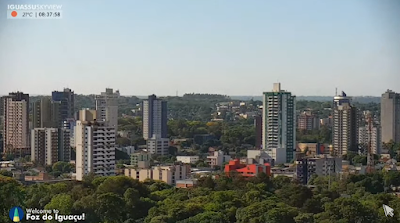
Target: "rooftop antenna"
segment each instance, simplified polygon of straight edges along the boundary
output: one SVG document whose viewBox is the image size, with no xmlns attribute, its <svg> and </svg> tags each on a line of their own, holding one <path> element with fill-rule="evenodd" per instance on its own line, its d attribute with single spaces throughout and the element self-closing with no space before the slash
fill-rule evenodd
<svg viewBox="0 0 400 223">
<path fill-rule="evenodd" d="M 335 96 L 339 95 L 337 93 L 337 86 L 335 89 Z"/>
</svg>

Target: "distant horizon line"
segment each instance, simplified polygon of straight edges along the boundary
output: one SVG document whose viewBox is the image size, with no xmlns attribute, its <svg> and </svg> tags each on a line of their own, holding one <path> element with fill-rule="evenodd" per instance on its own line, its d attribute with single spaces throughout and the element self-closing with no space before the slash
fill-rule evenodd
<svg viewBox="0 0 400 223">
<path fill-rule="evenodd" d="M 223 94 L 207 93 L 193 93 L 196 94 L 202 94 L 206 95 L 207 94 L 214 95 L 218 95 L 232 97 L 261 97 L 264 95 L 227 95 Z M 335 95 L 295 95 L 293 96 L 300 97 L 335 97 Z M 150 95 L 122 95 L 122 94 L 119 96 L 126 97 L 147 97 Z M 183 95 L 158 95 L 154 94 L 158 97 L 183 97 Z M 372 97 L 380 97 L 382 96 L 364 95 L 359 95 L 357 96 L 347 96 L 350 97 L 367 97 L 365 98 Z M 29 94 L 29 96 L 51 96 L 51 94 Z M 77 95 L 89 96 L 92 95 L 98 95 L 96 94 L 74 94 Z M 4 95 L 0 95 L 0 97 L 3 96 L 7 96 L 8 94 Z M 194 94 L 192 93 L 184 93 L 187 94 Z"/>
</svg>

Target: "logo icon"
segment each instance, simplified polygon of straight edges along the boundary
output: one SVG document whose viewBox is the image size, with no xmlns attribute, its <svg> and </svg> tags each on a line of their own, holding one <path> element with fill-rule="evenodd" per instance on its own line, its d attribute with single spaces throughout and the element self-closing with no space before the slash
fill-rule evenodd
<svg viewBox="0 0 400 223">
<path fill-rule="evenodd" d="M 14 207 L 10 210 L 9 215 L 10 219 L 14 222 L 21 222 L 21 220 L 22 220 L 24 216 L 24 212 L 23 212 L 22 208 L 18 207 Z"/>
<path fill-rule="evenodd" d="M 387 205 L 383 205 L 384 212 L 386 217 L 389 215 L 391 217 L 395 216 L 394 215 L 394 210 L 388 206 Z"/>
</svg>

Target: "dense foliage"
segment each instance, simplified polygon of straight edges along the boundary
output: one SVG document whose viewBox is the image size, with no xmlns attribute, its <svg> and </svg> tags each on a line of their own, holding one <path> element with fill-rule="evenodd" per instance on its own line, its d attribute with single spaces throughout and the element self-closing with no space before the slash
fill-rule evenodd
<svg viewBox="0 0 400 223">
<path fill-rule="evenodd" d="M 8 222 L 8 212 L 12 206 L 20 206 L 24 208 L 57 209 L 63 214 L 78 214 L 85 213 L 87 218 L 84 222 L 91 223 L 198 223 L 228 223 L 232 222 L 243 223 L 338 223 L 356 223 L 360 222 L 377 223 L 400 222 L 400 199 L 390 194 L 383 192 L 391 186 L 400 186 L 399 173 L 395 172 L 368 175 L 352 176 L 342 180 L 332 179 L 330 185 L 326 177 L 312 178 L 312 189 L 294 182 L 285 177 L 278 177 L 271 179 L 264 174 L 248 180 L 236 175 L 232 178 L 220 177 L 216 180 L 209 177 L 200 178 L 198 186 L 190 189 L 178 189 L 161 182 L 149 181 L 142 183 L 124 176 L 106 177 L 95 177 L 91 174 L 82 182 L 66 182 L 51 184 L 36 184 L 29 186 L 23 186 L 15 180 L 6 176 L 0 176 L 0 222 Z M 393 218 L 385 217 L 382 207 L 383 203 L 395 209 L 395 214 Z"/>
<path fill-rule="evenodd" d="M 326 126 L 321 126 L 321 128 L 310 131 L 304 130 L 297 130 L 296 139 L 298 142 L 307 143 L 317 143 L 315 142 L 324 143 L 331 143 L 332 141 L 332 133 L 331 129 Z"/>
</svg>

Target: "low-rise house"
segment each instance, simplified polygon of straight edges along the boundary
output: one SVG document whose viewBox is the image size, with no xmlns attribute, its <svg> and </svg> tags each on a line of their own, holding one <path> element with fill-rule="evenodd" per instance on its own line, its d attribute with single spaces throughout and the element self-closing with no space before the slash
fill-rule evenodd
<svg viewBox="0 0 400 223">
<path fill-rule="evenodd" d="M 171 185 L 175 185 L 177 180 L 183 180 L 189 178 L 191 173 L 189 164 L 177 163 L 170 165 L 161 165 L 155 166 L 148 168 L 141 168 L 129 167 L 125 169 L 125 176 L 132 177 L 130 178 L 136 179 L 143 182 L 147 179 L 157 180 L 162 181 L 166 183 Z"/>
</svg>

